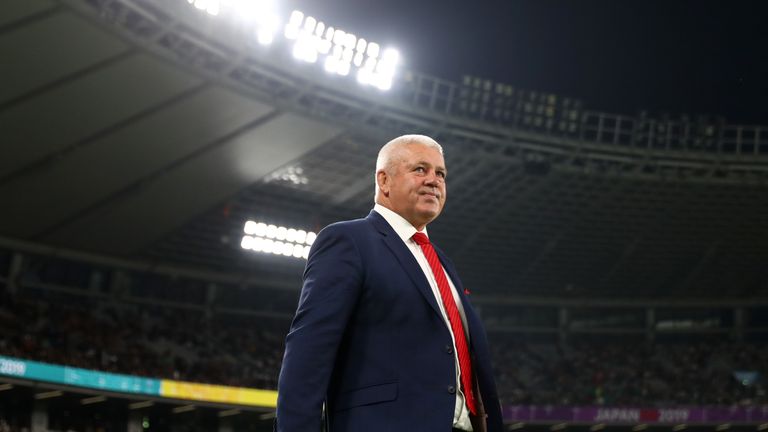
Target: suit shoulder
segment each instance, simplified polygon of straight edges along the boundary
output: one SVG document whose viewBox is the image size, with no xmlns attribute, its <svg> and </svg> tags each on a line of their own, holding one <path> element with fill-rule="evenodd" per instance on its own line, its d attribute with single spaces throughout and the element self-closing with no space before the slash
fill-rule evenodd
<svg viewBox="0 0 768 432">
<path fill-rule="evenodd" d="M 336 222 L 329 225 L 322 229 L 319 234 L 332 235 L 355 234 L 370 229 L 370 225 L 365 218 Z"/>
</svg>

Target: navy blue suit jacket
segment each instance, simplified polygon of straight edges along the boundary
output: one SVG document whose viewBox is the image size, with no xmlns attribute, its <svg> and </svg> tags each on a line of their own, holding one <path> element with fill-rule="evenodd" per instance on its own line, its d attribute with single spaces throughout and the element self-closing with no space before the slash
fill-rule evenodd
<svg viewBox="0 0 768 432">
<path fill-rule="evenodd" d="M 451 336 L 438 307 L 435 297 L 421 268 L 407 247 L 382 216 L 373 210 L 366 218 L 332 224 L 320 232 L 309 254 L 299 305 L 286 340 L 286 348 L 279 380 L 276 430 L 280 432 L 311 432 L 321 430 L 321 406 L 326 402 L 329 431 L 334 432 L 450 432 L 453 420 L 457 384 Z M 437 249 L 443 265 L 456 287 L 463 304 L 470 334 L 470 344 L 477 387 L 487 416 L 487 432 L 501 432 L 503 426 L 486 337 L 480 321 L 467 299 L 453 264 Z"/>
</svg>

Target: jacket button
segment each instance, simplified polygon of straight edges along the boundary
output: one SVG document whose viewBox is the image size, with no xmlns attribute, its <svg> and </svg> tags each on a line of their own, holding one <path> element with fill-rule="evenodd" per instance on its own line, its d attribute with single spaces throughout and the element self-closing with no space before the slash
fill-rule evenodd
<svg viewBox="0 0 768 432">
<path fill-rule="evenodd" d="M 453 394 L 457 393 L 456 392 L 456 390 L 454 386 L 449 386 L 447 389 L 448 393 Z"/>
<path fill-rule="evenodd" d="M 453 347 L 449 345 L 446 345 L 445 348 L 446 353 L 449 354 L 453 354 Z"/>
</svg>

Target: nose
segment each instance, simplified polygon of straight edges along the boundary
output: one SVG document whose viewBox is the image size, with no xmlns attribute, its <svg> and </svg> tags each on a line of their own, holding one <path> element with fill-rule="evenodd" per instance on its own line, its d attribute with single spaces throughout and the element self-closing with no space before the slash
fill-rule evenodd
<svg viewBox="0 0 768 432">
<path fill-rule="evenodd" d="M 425 184 L 436 187 L 444 180 L 441 179 L 443 178 L 438 175 L 436 171 L 432 170 L 431 170 L 425 178 Z"/>
</svg>

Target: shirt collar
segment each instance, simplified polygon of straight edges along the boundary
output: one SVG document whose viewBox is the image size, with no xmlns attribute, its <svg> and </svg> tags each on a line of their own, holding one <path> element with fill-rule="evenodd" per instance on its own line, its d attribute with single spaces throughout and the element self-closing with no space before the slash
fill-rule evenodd
<svg viewBox="0 0 768 432">
<path fill-rule="evenodd" d="M 389 224 L 404 242 L 408 242 L 411 238 L 418 230 L 405 219 L 397 213 L 386 207 L 377 203 L 374 207 L 374 211 L 380 214 Z M 422 232 L 428 237 L 427 229 L 426 226 Z"/>
</svg>

